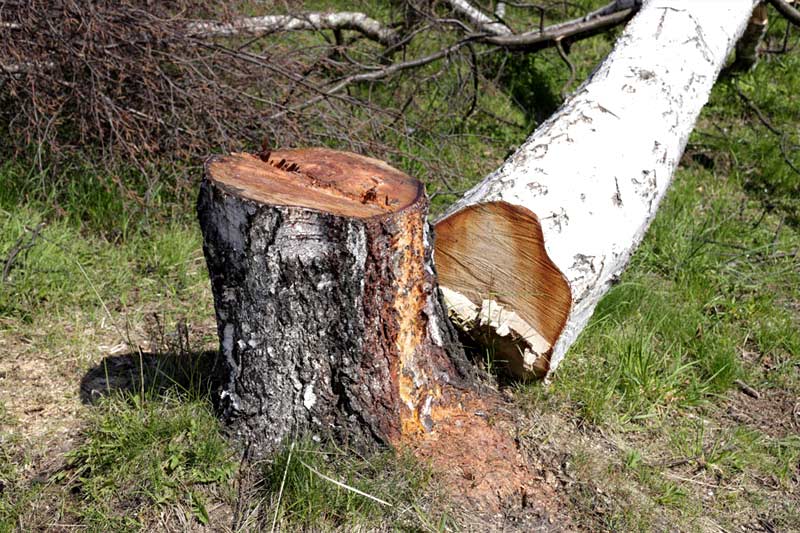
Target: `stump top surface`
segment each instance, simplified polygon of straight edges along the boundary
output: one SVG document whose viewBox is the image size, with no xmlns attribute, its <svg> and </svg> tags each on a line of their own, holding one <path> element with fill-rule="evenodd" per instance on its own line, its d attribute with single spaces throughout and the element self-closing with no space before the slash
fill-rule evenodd
<svg viewBox="0 0 800 533">
<path fill-rule="evenodd" d="M 321 148 L 271 151 L 266 162 L 256 155 L 241 153 L 212 157 L 207 163 L 207 178 L 222 185 L 237 195 L 263 204 L 304 207 L 343 216 L 365 218 L 399 211 L 415 203 L 424 192 L 420 182 L 379 160 L 350 153 Z"/>
</svg>

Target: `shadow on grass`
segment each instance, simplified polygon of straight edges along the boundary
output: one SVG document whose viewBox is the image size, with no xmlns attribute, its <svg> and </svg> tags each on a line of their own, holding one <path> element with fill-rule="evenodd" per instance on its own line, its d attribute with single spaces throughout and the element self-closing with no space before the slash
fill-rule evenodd
<svg viewBox="0 0 800 533">
<path fill-rule="evenodd" d="M 214 350 L 200 352 L 166 353 L 155 353 L 137 352 L 105 357 L 97 366 L 90 369 L 81 379 L 80 394 L 81 401 L 86 404 L 93 404 L 103 397 L 116 394 L 139 393 L 154 394 L 158 395 L 172 390 L 181 393 L 209 399 L 213 399 L 213 391 L 217 389 L 218 382 L 214 372 L 218 353 Z"/>
</svg>

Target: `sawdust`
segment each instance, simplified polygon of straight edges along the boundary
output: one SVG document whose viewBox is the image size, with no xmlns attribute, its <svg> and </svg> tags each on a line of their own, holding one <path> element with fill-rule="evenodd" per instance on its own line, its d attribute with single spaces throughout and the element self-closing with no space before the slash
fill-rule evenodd
<svg viewBox="0 0 800 533">
<path fill-rule="evenodd" d="M 433 409 L 433 431 L 406 436 L 404 443 L 420 458 L 430 464 L 453 499 L 472 511 L 495 517 L 507 527 L 514 522 L 513 530 L 540 531 L 563 531 L 567 529 L 569 521 L 562 515 L 556 492 L 531 465 L 530 458 L 523 452 L 514 436 L 516 425 L 514 412 L 497 395 L 462 394 L 455 405 Z"/>
</svg>

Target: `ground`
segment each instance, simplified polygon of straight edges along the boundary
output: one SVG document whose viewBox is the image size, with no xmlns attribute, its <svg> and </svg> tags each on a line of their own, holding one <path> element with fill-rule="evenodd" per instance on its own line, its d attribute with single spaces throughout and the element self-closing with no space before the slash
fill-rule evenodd
<svg viewBox="0 0 800 533">
<path fill-rule="evenodd" d="M 170 206 L 148 209 L 122 201 L 99 169 L 77 166 L 43 187 L 48 172 L 10 161 L 0 167 L 0 255 L 5 269 L 0 287 L 0 530 L 281 530 L 764 531 L 800 531 L 800 178 L 796 150 L 780 150 L 781 139 L 767 129 L 755 108 L 794 146 L 798 143 L 800 54 L 771 54 L 752 72 L 720 80 L 701 118 L 672 187 L 644 241 L 618 285 L 602 300 L 590 325 L 565 359 L 552 385 L 508 383 L 500 375 L 489 385 L 499 387 L 515 417 L 504 425 L 538 492 L 491 513 L 471 511 L 447 492 L 447 476 L 401 450 L 362 457 L 333 446 L 298 439 L 272 460 L 248 465 L 223 436 L 208 399 L 207 366 L 217 346 L 211 294 L 192 206 L 198 174 Z M 479 179 L 504 156 L 509 146 L 473 138 L 463 147 L 464 186 Z M 572 51 L 584 73 L 608 45 L 581 43 Z M 499 366 L 487 351 L 475 363 L 492 370 Z M 544 55 L 545 67 L 555 71 L 558 58 Z M 368 494 L 372 499 L 330 482 L 330 478 Z M 480 164 L 465 161 L 476 151 L 485 155 Z M 782 36 L 785 27 L 778 21 L 770 31 Z M 526 132 L 505 132 L 522 140 Z"/>
</svg>

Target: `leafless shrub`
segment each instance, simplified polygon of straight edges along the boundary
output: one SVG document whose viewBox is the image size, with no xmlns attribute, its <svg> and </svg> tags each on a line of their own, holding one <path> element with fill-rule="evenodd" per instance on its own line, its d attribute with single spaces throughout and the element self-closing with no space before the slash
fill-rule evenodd
<svg viewBox="0 0 800 533">
<path fill-rule="evenodd" d="M 396 161 L 401 158 L 420 177 L 436 176 L 445 191 L 459 178 L 459 169 L 443 162 L 439 147 L 425 136 L 430 131 L 457 136 L 468 117 L 483 112 L 482 120 L 505 120 L 480 107 L 478 94 L 496 89 L 496 76 L 487 76 L 484 58 L 500 48 L 535 50 L 586 32 L 582 18 L 550 35 L 542 24 L 546 9 L 533 5 L 539 28 L 528 33 L 496 35 L 458 20 L 446 2 L 409 1 L 396 3 L 387 20 L 366 22 L 380 25 L 380 35 L 349 24 L 321 28 L 299 4 L 283 6 L 295 18 L 306 17 L 303 33 L 201 32 L 199 28 L 228 23 L 233 30 L 242 26 L 235 14 L 217 10 L 209 0 L 125 0 L 0 0 L 0 122 L 8 129 L 9 149 L 30 156 L 40 165 L 61 161 L 65 155 L 76 154 L 106 163 L 126 162 L 149 174 L 160 162 L 198 162 L 207 152 L 257 146 L 263 142 L 271 146 L 331 145 Z M 156 176 L 148 182 L 148 192 L 158 184 Z"/>
</svg>

